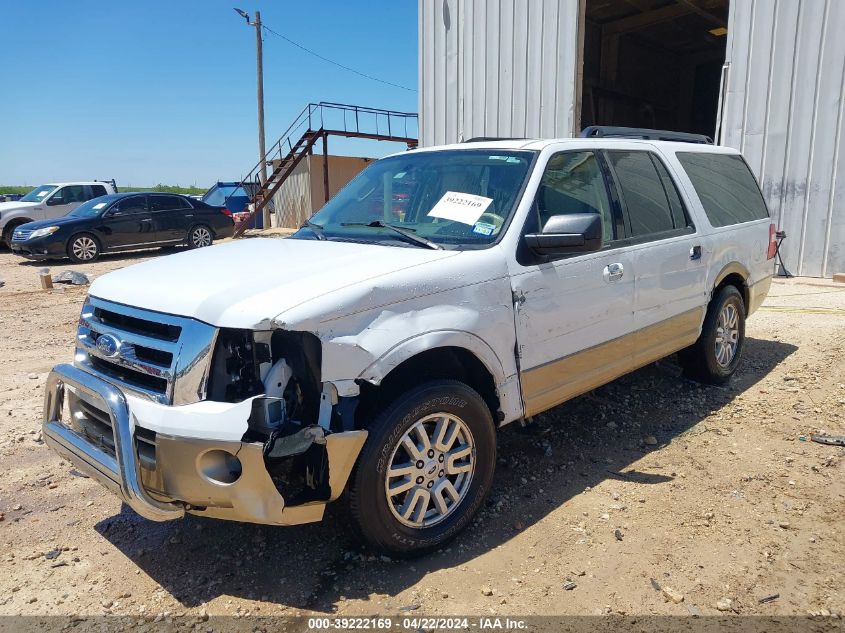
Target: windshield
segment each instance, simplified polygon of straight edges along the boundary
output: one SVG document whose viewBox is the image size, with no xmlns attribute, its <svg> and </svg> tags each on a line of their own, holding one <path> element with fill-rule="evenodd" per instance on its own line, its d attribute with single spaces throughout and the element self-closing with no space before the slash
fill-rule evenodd
<svg viewBox="0 0 845 633">
<path fill-rule="evenodd" d="M 229 185 L 223 186 L 216 186 L 209 190 L 202 198 L 202 202 L 212 206 L 225 206 L 226 199 L 232 196 L 245 198 L 249 198 L 247 192 L 241 187 Z"/>
<path fill-rule="evenodd" d="M 472 149 L 409 153 L 384 159 L 373 164 L 363 171 L 311 218 L 308 225 L 295 234 L 296 238 L 372 242 L 406 246 L 422 246 L 390 227 L 396 227 L 444 248 L 483 247 L 497 240 L 516 203 L 534 156 L 534 152 L 483 150 Z"/>
<path fill-rule="evenodd" d="M 102 197 L 95 198 L 84 203 L 66 215 L 69 217 L 94 217 L 99 216 L 112 201 L 116 199 L 116 196 L 100 196 Z"/>
<path fill-rule="evenodd" d="M 20 201 L 27 202 L 41 202 L 54 191 L 57 189 L 57 185 L 43 185 L 36 188 L 21 198 Z"/>
</svg>

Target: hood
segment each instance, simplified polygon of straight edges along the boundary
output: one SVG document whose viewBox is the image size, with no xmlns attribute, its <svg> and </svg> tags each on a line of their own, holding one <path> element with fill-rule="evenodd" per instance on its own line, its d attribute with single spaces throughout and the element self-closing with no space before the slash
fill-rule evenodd
<svg viewBox="0 0 845 633">
<path fill-rule="evenodd" d="M 315 240 L 250 238 L 158 258 L 110 273 L 96 279 L 91 288 L 90 293 L 99 298 L 145 309 L 194 318 L 218 327 L 269 329 L 272 319 L 283 312 L 336 291 L 404 269 L 421 266 L 459 255 L 458 251 L 435 250 Z"/>
<path fill-rule="evenodd" d="M 61 226 L 85 221 L 90 218 L 82 218 L 66 216 L 44 220 L 39 220 L 20 225 L 30 230 L 34 230 L 45 227 L 52 226 Z"/>
<path fill-rule="evenodd" d="M 33 202 L 11 201 L 9 202 L 0 202 L 0 217 L 2 217 L 5 212 L 24 209 L 34 207 L 41 203 Z"/>
</svg>

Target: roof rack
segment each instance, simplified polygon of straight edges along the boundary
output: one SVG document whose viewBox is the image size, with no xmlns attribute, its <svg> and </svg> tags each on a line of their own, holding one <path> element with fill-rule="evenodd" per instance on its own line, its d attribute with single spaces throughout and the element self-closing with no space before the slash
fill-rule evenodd
<svg viewBox="0 0 845 633">
<path fill-rule="evenodd" d="M 483 142 L 490 141 L 503 141 L 526 140 L 531 140 L 523 137 L 506 137 L 484 136 L 480 136 L 478 137 L 473 137 L 469 139 L 462 141 L 462 143 Z"/>
<path fill-rule="evenodd" d="M 683 142 L 701 144 L 713 144 L 713 139 L 708 136 L 701 134 L 641 128 L 610 126 L 588 126 L 581 131 L 580 137 L 585 138 L 608 137 Z"/>
</svg>

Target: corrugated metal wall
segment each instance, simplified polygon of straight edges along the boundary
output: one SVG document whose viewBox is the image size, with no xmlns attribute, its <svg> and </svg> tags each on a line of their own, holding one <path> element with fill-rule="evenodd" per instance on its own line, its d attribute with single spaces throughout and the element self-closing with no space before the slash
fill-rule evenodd
<svg viewBox="0 0 845 633">
<path fill-rule="evenodd" d="M 479 136 L 554 137 L 571 136 L 575 127 L 579 85 L 579 0 L 419 0 L 419 20 L 420 136 L 422 145 L 451 143 Z"/>
<path fill-rule="evenodd" d="M 726 60 L 728 64 L 721 128 L 722 143 L 741 149 L 759 179 L 774 219 L 788 233 L 782 249 L 789 272 L 800 275 L 826 277 L 845 270 L 845 158 L 843 154 L 843 107 L 845 103 L 845 0 L 731 0 Z"/>
<path fill-rule="evenodd" d="M 845 270 L 845 157 L 843 153 L 843 105 L 845 101 L 845 0 L 731 0 L 730 5 L 726 84 L 722 102 L 721 143 L 741 149 L 758 177 L 775 220 L 788 234 L 782 250 L 788 269 L 795 274 L 826 277 Z M 578 0 L 419 0 L 420 143 L 427 145 L 455 142 L 476 136 L 561 137 L 574 135 L 580 107 L 580 51 L 582 47 Z"/>
</svg>

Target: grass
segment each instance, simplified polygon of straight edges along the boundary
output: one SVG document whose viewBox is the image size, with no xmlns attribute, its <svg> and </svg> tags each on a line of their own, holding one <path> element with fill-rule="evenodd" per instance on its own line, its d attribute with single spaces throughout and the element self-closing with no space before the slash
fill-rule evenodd
<svg viewBox="0 0 845 633">
<path fill-rule="evenodd" d="M 207 189 L 194 186 L 184 187 L 177 185 L 166 185 L 160 184 L 150 187 L 143 187 L 131 185 L 124 185 L 118 184 L 118 188 L 120 192 L 139 191 L 150 191 L 182 194 L 189 195 L 200 195 L 205 193 Z M 22 186 L 0 185 L 0 194 L 25 194 L 35 188 L 32 186 Z"/>
</svg>

